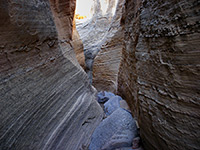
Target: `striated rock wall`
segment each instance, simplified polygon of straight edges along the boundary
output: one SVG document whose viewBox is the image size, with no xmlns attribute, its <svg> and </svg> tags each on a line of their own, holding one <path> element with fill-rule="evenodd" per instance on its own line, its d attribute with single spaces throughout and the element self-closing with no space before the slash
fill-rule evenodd
<svg viewBox="0 0 200 150">
<path fill-rule="evenodd" d="M 85 59 L 86 65 L 86 71 L 88 75 L 91 82 L 92 82 L 92 75 L 93 65 L 94 59 L 100 50 L 101 50 L 102 44 L 105 44 L 105 37 L 109 31 L 111 25 L 110 25 L 114 16 L 118 2 L 120 0 L 111 0 L 107 1 L 103 0 L 90 0 L 91 4 L 87 4 L 92 7 L 87 9 L 91 9 L 91 18 L 86 19 L 86 21 L 84 22 L 77 21 L 76 25 L 77 27 L 77 31 L 79 32 L 81 40 L 82 40 L 84 48 Z M 78 0 L 80 1 L 84 1 L 86 0 Z M 86 1 L 88 2 L 90 1 L 88 0 Z M 114 30 L 113 33 L 111 34 L 114 34 Z"/>
<path fill-rule="evenodd" d="M 4 0 L 0 0 L 0 16 L 1 20 L 0 25 L 0 111 L 0 149 L 5 150 L 9 149 L 22 150 L 33 149 L 37 150 L 44 149 L 60 150 L 65 149 L 82 149 L 88 146 L 91 134 L 102 118 L 102 111 L 99 105 L 94 100 L 94 90 L 90 85 L 87 76 L 80 66 L 75 58 L 71 42 L 72 38 L 72 29 L 73 13 L 75 5 L 75 0 L 66 1 L 62 0 L 54 1 L 50 0 L 50 2 L 46 0 L 42 1 L 38 0 L 21 1 L 15 0 L 10 1 Z"/>
<path fill-rule="evenodd" d="M 124 15 L 126 17 L 124 21 L 125 26 L 124 45 L 119 75 L 118 93 L 122 95 L 128 102 L 134 115 L 138 120 L 140 127 L 141 135 L 146 149 L 159 150 L 187 150 L 191 149 L 196 150 L 200 149 L 200 92 L 200 52 L 199 48 L 200 38 L 200 23 L 199 25 L 200 15 L 199 13 L 200 5 L 199 1 L 193 0 L 186 1 L 182 0 L 178 1 L 164 0 L 166 1 L 130 0 L 126 0 Z"/>
<path fill-rule="evenodd" d="M 123 37 L 124 39 L 123 32 L 123 24 L 121 24 L 122 16 L 122 11 L 124 4 L 124 0 L 119 0 L 117 5 L 116 8 L 115 14 L 112 19 L 112 21 L 109 27 L 108 31 L 104 37 L 100 46 L 100 50 L 96 57 L 95 56 L 93 67 L 93 84 L 97 89 L 99 91 L 105 91 L 103 90 L 110 91 L 116 93 L 117 89 L 118 75 L 119 67 L 122 53 L 123 43 Z"/>
</svg>

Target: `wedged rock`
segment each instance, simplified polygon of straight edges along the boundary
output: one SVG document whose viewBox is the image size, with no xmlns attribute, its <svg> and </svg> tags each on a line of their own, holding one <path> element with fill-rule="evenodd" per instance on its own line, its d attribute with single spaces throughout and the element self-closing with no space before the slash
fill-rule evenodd
<svg viewBox="0 0 200 150">
<path fill-rule="evenodd" d="M 107 101 L 111 98 L 115 96 L 116 95 L 110 92 L 102 91 L 97 94 L 98 102 L 101 103 L 105 103 Z"/>
<path fill-rule="evenodd" d="M 123 99 L 119 96 L 114 96 L 110 98 L 104 105 L 104 111 L 106 115 L 107 116 L 111 115 L 113 112 L 119 108 L 120 108 L 120 101 Z"/>
<path fill-rule="evenodd" d="M 130 113 L 125 110 L 121 108 L 120 108 L 115 111 L 107 118 L 102 121 L 99 125 L 94 132 L 92 136 L 91 142 L 89 148 L 89 150 L 111 150 L 116 149 L 122 147 L 128 147 L 132 146 L 132 142 L 133 140 L 137 135 L 137 129 L 135 121 Z"/>
<path fill-rule="evenodd" d="M 104 91 L 105 97 L 108 97 L 109 99 L 113 97 L 114 95 L 115 97 L 115 94 L 111 92 Z"/>
<path fill-rule="evenodd" d="M 102 93 L 104 92 L 99 92 L 97 95 L 97 99 L 99 103 L 104 103 L 110 99 L 108 97 L 104 97 L 106 96 Z"/>
</svg>

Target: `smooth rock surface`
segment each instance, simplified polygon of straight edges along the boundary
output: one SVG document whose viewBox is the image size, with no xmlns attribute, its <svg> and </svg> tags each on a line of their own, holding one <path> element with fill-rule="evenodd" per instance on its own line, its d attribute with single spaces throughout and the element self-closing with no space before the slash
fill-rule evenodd
<svg viewBox="0 0 200 150">
<path fill-rule="evenodd" d="M 199 1 L 193 0 L 186 1 L 184 0 L 175 1 L 169 0 L 162 1 L 136 0 L 126 0 L 125 7 L 123 14 L 125 19 L 123 22 L 125 26 L 124 37 L 124 45 L 118 80 L 118 95 L 127 100 L 135 118 L 139 121 L 141 137 L 144 143 L 144 148 L 148 150 L 200 150 L 200 73 L 200 52 L 199 48 L 200 38 L 200 15 L 199 13 L 200 5 Z"/>
<path fill-rule="evenodd" d="M 73 20 L 75 5 L 75 0 L 61 1 L 46 0 L 42 1 L 38 0 L 21 1 L 15 0 L 10 1 L 2 0 L 0 2 L 0 95 L 0 150 L 77 150 L 88 146 L 90 139 L 92 133 L 101 120 L 103 111 L 95 100 L 95 91 L 90 84 L 86 74 L 80 66 L 77 60 L 71 44 L 72 40 Z"/>
<path fill-rule="evenodd" d="M 111 115 L 113 112 L 119 108 L 120 108 L 120 101 L 122 101 L 122 98 L 119 96 L 113 96 L 115 97 L 111 97 L 104 105 L 104 111 L 106 115 L 107 116 Z"/>
<path fill-rule="evenodd" d="M 135 121 L 132 117 L 132 115 L 128 112 L 123 109 L 119 108 L 110 115 L 110 116 L 103 120 L 95 130 L 92 136 L 91 142 L 89 148 L 89 150 L 111 150 L 116 149 L 122 147 L 130 147 L 132 144 L 133 139 L 137 136 L 137 129 Z"/>
</svg>

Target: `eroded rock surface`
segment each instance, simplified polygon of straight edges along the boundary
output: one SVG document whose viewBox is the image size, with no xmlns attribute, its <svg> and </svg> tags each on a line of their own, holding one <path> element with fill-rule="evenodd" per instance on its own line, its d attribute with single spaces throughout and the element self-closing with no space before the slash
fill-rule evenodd
<svg viewBox="0 0 200 150">
<path fill-rule="evenodd" d="M 125 0 L 118 0 L 117 3 L 116 10 L 111 22 L 108 30 L 102 41 L 100 46 L 100 50 L 94 60 L 93 71 L 93 84 L 96 88 L 99 91 L 103 90 L 110 91 L 116 93 L 117 89 L 118 81 L 118 77 L 119 67 L 121 59 L 122 54 L 123 42 L 124 38 L 123 33 L 124 35 L 123 28 L 123 24 L 121 24 L 122 16 L 122 12 L 124 5 Z"/>
<path fill-rule="evenodd" d="M 200 53 L 199 49 L 200 37 L 200 27 L 199 23 L 200 17 L 199 10 L 200 8 L 199 1 L 194 0 L 186 1 L 182 0 L 178 1 L 174 1 L 168 0 L 164 1 L 132 0 L 126 0 L 124 15 L 125 16 L 125 36 L 123 54 L 118 80 L 118 92 L 123 98 L 127 100 L 135 117 L 137 117 L 139 122 L 141 134 L 146 149 L 151 150 L 175 150 L 179 149 L 183 150 L 187 150 L 191 149 L 196 150 L 200 149 L 200 92 Z"/>
<path fill-rule="evenodd" d="M 83 44 L 79 34 L 76 28 L 76 25 L 74 20 L 73 23 L 73 28 L 72 39 L 72 43 L 73 49 L 76 55 L 76 57 L 79 63 L 84 70 L 86 70 L 85 60 L 84 51 Z"/>
<path fill-rule="evenodd" d="M 94 75 L 94 85 L 98 91 L 105 90 L 113 92 L 116 92 L 117 84 L 117 76 L 121 55 L 121 47 L 122 37 L 123 33 L 120 24 L 122 13 L 123 0 L 112 0 L 108 1 L 102 0 L 94 0 L 91 6 L 92 12 L 91 11 L 92 16 L 89 20 L 83 23 L 77 23 L 77 29 L 83 42 L 84 48 L 85 57 L 86 65 L 86 71 L 89 76 L 91 83 Z M 95 59 L 94 70 L 93 74 L 93 68 L 94 58 Z M 95 58 L 98 53 L 98 58 L 96 60 Z M 102 51 L 101 54 L 97 52 Z"/>
<path fill-rule="evenodd" d="M 99 105 L 94 100 L 94 90 L 90 85 L 87 76 L 75 58 L 71 42 L 72 38 L 72 23 L 75 6 L 75 0 L 63 1 L 44 1 L 36 0 L 22 1 L 12 0 L 14 1 L 0 0 L 0 16 L 1 20 L 0 25 L 0 111 L 0 149 L 3 150 L 13 149 L 18 150 L 25 150 L 29 149 L 40 150 L 45 149 L 60 150 L 64 149 L 73 150 L 81 149 L 88 146 L 92 132 L 99 123 L 102 117 L 102 111 Z"/>
</svg>

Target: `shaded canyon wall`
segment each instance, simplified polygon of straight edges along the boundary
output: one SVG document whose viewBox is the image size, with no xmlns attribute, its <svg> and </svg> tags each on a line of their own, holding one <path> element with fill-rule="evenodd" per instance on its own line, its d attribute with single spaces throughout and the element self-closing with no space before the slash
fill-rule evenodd
<svg viewBox="0 0 200 150">
<path fill-rule="evenodd" d="M 200 52 L 199 48 L 200 38 L 200 26 L 199 22 L 200 18 L 200 2 L 195 0 L 183 1 L 184 0 L 176 1 L 168 0 L 164 1 L 132 0 L 126 0 L 124 13 L 125 18 L 124 23 L 125 28 L 124 35 L 124 47 L 122 53 L 122 59 L 119 71 L 118 84 L 118 93 L 124 97 L 128 102 L 134 115 L 138 120 L 140 127 L 141 134 L 146 150 L 160 150 L 187 150 L 191 149 L 196 150 L 200 149 L 200 60 Z"/>
<path fill-rule="evenodd" d="M 93 84 L 98 91 L 102 91 L 104 90 L 109 91 L 115 93 L 117 92 L 118 78 L 118 74 L 120 62 L 122 54 L 123 43 L 124 39 L 124 27 L 122 23 L 121 25 L 122 15 L 122 11 L 124 7 L 124 0 L 119 0 L 114 3 L 117 3 L 115 12 L 106 34 L 103 38 L 103 39 L 100 45 L 99 51 L 97 55 L 94 59 L 93 70 Z"/>
<path fill-rule="evenodd" d="M 75 8 L 75 0 L 64 1 L 64 0 L 51 1 L 43 0 L 45 1 L 36 0 L 22 1 L 12 0 L 14 1 L 0 0 L 0 16 L 1 20 L 0 25 L 0 111 L 0 149 L 4 150 L 7 149 L 23 150 L 32 149 L 53 149 L 82 149 L 88 146 L 91 134 L 102 118 L 102 111 L 99 105 L 94 100 L 95 91 L 90 85 L 86 74 L 80 66 L 75 58 L 72 45 L 72 32 L 73 12 Z"/>
</svg>

